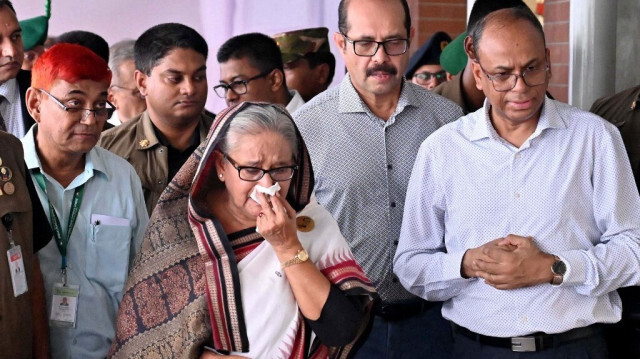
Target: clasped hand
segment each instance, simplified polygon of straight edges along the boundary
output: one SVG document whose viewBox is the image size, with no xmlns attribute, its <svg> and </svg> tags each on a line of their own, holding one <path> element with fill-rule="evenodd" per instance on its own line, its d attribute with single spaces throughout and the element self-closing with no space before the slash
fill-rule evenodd
<svg viewBox="0 0 640 359">
<path fill-rule="evenodd" d="M 537 247 L 532 238 L 510 234 L 504 238 L 498 238 L 479 247 L 467 250 L 463 258 L 461 272 L 466 277 L 474 277 L 483 278 L 485 283 L 499 289 L 513 289 L 531 286 L 550 281 L 553 276 L 550 269 L 555 257 L 543 252 Z"/>
</svg>

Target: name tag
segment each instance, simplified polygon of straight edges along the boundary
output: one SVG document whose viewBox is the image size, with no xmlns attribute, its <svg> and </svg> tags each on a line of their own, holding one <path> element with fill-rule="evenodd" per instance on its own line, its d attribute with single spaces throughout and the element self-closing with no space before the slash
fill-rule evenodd
<svg viewBox="0 0 640 359">
<path fill-rule="evenodd" d="M 28 291 L 25 269 L 20 245 L 16 245 L 11 247 L 7 252 L 8 262 L 14 294 L 15 297 L 25 293 Z"/>
<path fill-rule="evenodd" d="M 69 285 L 65 286 L 61 283 L 56 283 L 54 286 L 52 295 L 50 325 L 58 327 L 74 327 L 75 329 L 79 292 L 79 285 Z"/>
</svg>

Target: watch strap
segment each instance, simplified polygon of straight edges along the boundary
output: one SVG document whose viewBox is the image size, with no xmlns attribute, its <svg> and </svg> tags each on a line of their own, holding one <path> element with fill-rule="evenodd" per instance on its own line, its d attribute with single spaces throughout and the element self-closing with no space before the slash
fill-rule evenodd
<svg viewBox="0 0 640 359">
<path fill-rule="evenodd" d="M 309 259 L 307 253 L 304 249 L 300 249 L 294 257 L 280 264 L 282 270 L 283 269 L 293 265 L 300 264 L 305 262 Z"/>
</svg>

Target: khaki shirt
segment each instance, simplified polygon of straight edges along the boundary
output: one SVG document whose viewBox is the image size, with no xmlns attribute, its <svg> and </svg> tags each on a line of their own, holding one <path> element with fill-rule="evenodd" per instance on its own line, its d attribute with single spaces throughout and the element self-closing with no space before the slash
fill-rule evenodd
<svg viewBox="0 0 640 359">
<path fill-rule="evenodd" d="M 473 111 L 470 110 L 467 105 L 462 92 L 462 72 L 452 77 L 451 80 L 444 82 L 435 87 L 432 92 L 442 96 L 454 102 L 462 108 L 464 116 L 465 115 Z"/>
<path fill-rule="evenodd" d="M 600 116 L 606 120 L 617 126 L 620 131 L 627 152 L 638 189 L 640 189 L 640 85 L 610 96 L 596 100 L 589 111 Z"/>
<path fill-rule="evenodd" d="M 162 145 L 155 134 L 152 122 L 147 110 L 139 116 L 121 125 L 102 133 L 98 145 L 127 160 L 135 169 L 141 181 L 147 209 L 150 216 L 160 196 L 168 184 L 169 179 L 168 148 Z M 199 125 L 200 141 L 204 141 L 213 122 L 213 118 L 202 114 Z"/>
<path fill-rule="evenodd" d="M 28 292 L 15 298 L 8 264 L 7 251 L 10 247 L 8 233 L 4 225 L 0 221 L 0 267 L 0 355 L 4 358 L 31 358 L 32 352 L 32 297 L 34 288 L 33 281 L 33 240 L 32 207 L 26 183 L 22 144 L 18 139 L 11 135 L 0 131 L 0 158 L 2 162 L 0 166 L 5 168 L 5 175 L 0 180 L 0 218 L 9 213 L 13 215 L 12 233 L 16 245 L 20 245 L 27 279 Z M 13 184 L 14 190 L 11 195 L 12 189 L 6 190 L 8 183 Z M 11 171 L 11 178 L 7 180 L 7 169 Z"/>
</svg>

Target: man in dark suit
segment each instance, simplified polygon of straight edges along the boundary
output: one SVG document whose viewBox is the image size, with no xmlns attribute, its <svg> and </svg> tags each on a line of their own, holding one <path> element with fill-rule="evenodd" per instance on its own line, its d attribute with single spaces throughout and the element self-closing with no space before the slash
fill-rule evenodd
<svg viewBox="0 0 640 359">
<path fill-rule="evenodd" d="M 0 0 L 0 21 L 3 25 L 0 30 L 0 129 L 11 133 L 21 139 L 34 122 L 27 111 L 24 99 L 26 90 L 30 86 L 31 78 L 30 72 L 21 70 L 24 52 L 20 26 L 12 3 L 8 0 Z"/>
</svg>

